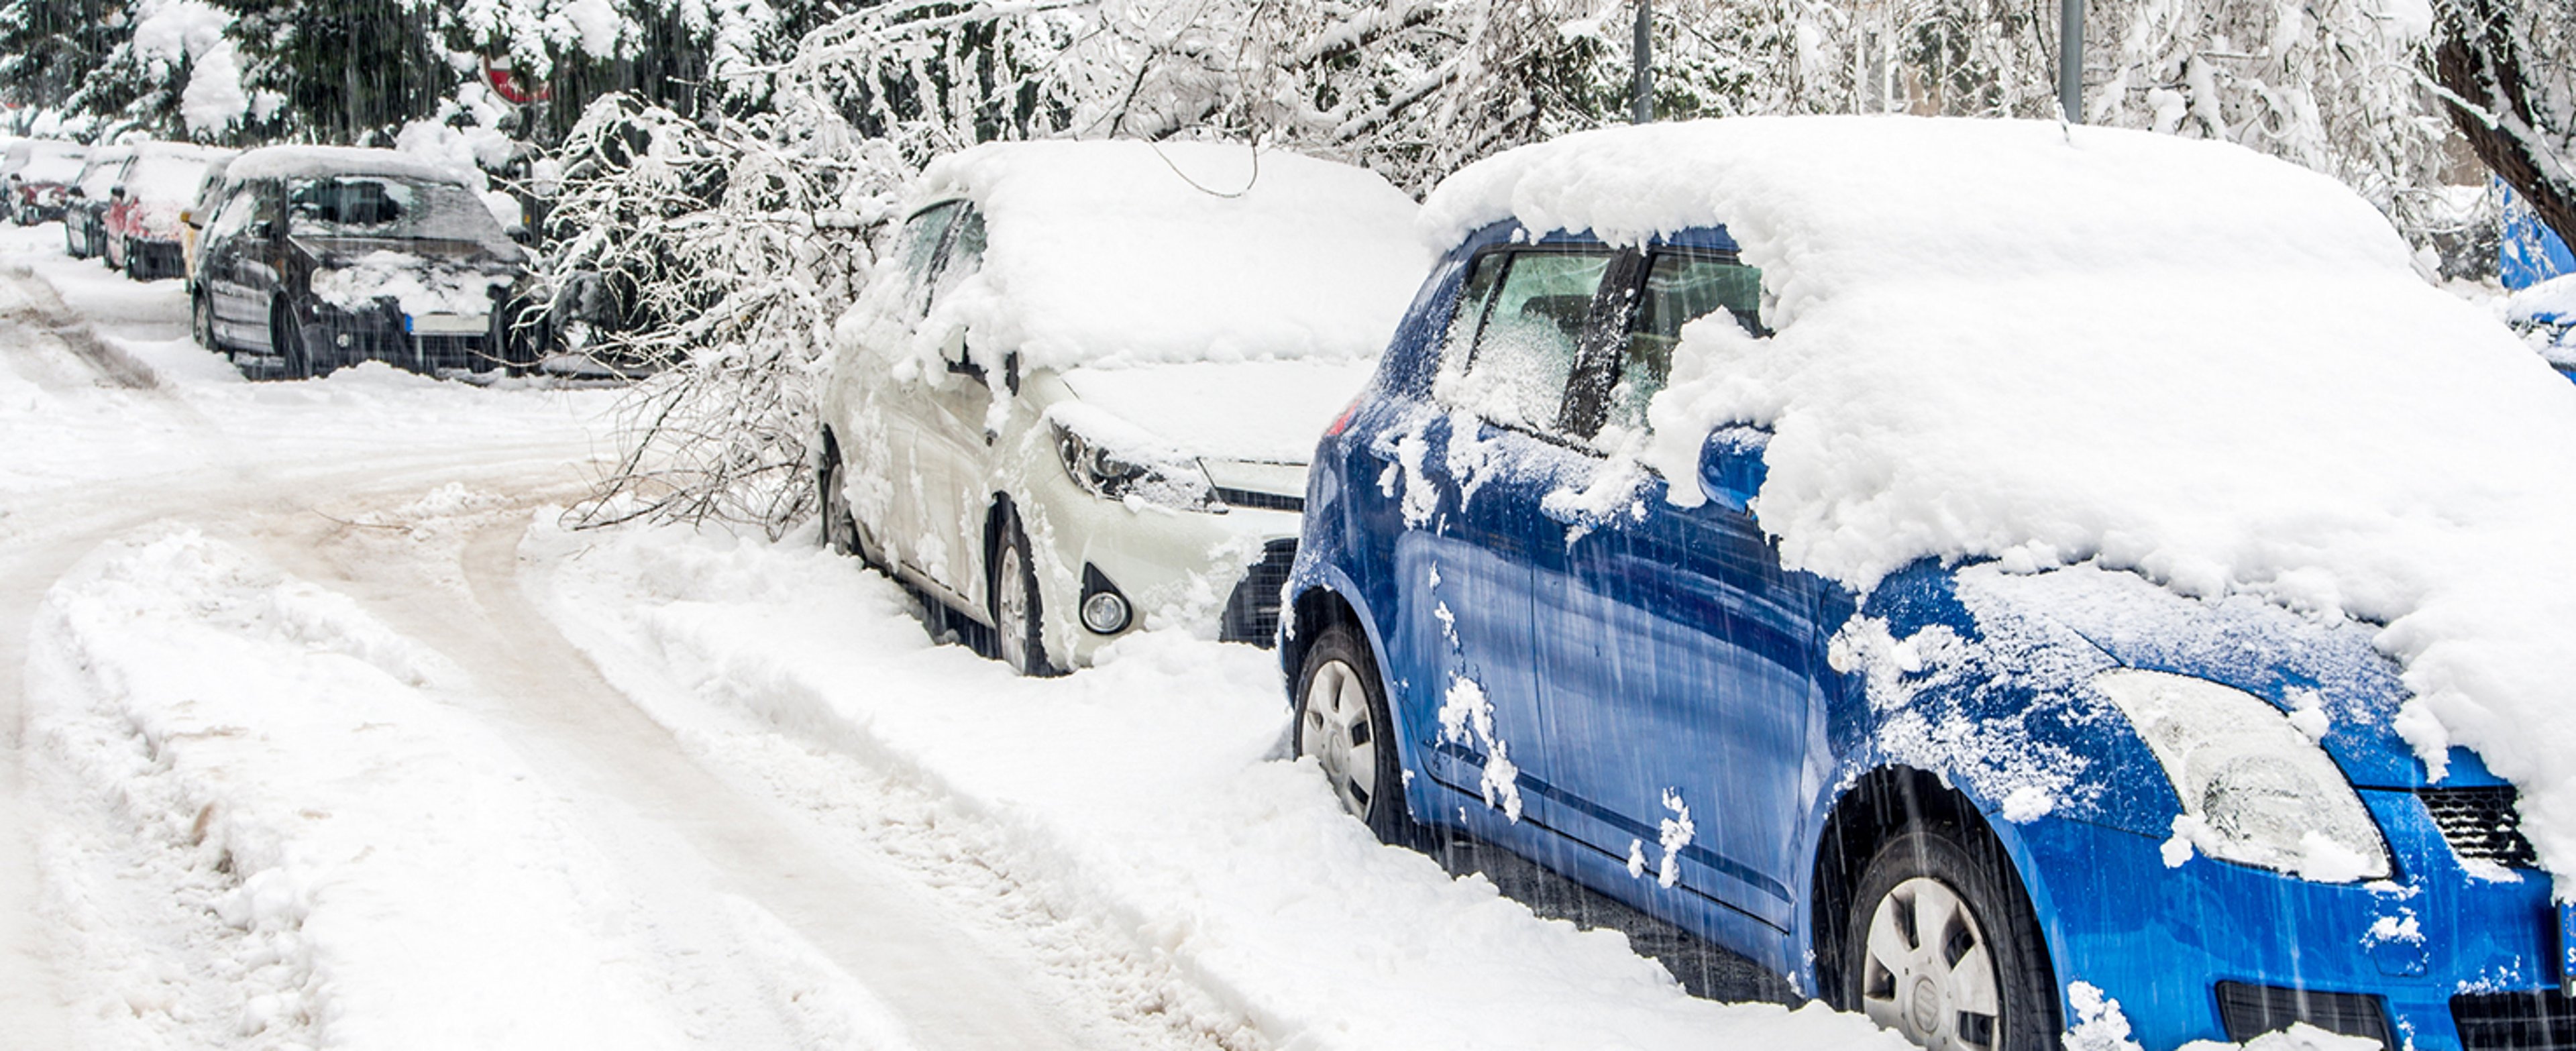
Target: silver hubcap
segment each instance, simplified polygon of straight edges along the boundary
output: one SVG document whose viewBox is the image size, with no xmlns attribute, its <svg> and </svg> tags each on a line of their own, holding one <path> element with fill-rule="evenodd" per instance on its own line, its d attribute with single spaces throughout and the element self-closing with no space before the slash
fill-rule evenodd
<svg viewBox="0 0 2576 1051">
<path fill-rule="evenodd" d="M 1033 629 L 1029 612 L 1028 590 L 1021 557 L 1016 544 L 1004 544 L 995 577 L 996 599 L 996 626 L 999 654 L 1006 664 L 1025 675 L 1030 669 L 1029 637 Z"/>
<path fill-rule="evenodd" d="M 1346 811 L 1365 820 L 1376 791 L 1375 733 L 1365 689 L 1356 669 L 1341 660 L 1328 661 L 1316 670 L 1301 701 L 1299 754 L 1316 758 Z"/>
<path fill-rule="evenodd" d="M 1898 884 L 1877 905 L 1868 927 L 1861 996 L 1863 1010 L 1871 1019 L 1932 1051 L 1983 1051 L 1994 1046 L 2000 1019 L 1999 982 L 1995 963 L 1982 929 L 1957 893 L 1937 880 L 1918 876 Z"/>
</svg>

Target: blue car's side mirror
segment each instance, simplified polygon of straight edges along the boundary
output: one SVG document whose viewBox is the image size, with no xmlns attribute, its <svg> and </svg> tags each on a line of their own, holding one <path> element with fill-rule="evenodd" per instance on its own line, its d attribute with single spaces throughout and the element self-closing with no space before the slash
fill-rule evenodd
<svg viewBox="0 0 2576 1051">
<path fill-rule="evenodd" d="M 1748 511 L 1751 499 L 1758 493 L 1766 477 L 1764 455 L 1770 436 L 1768 431 L 1748 426 L 1736 425 L 1719 428 L 1710 435 L 1703 447 L 1699 473 L 1703 490 L 1712 502 L 1733 511 Z"/>
</svg>

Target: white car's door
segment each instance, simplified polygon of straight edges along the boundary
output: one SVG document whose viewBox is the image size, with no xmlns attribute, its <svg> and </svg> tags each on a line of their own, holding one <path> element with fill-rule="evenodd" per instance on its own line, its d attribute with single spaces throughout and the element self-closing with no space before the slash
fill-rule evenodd
<svg viewBox="0 0 2576 1051">
<path fill-rule="evenodd" d="M 950 326 L 936 335 L 942 348 L 938 361 L 910 380 L 892 384 L 877 402 L 887 431 L 893 483 L 885 539 L 888 554 L 906 573 L 963 609 L 982 611 L 984 588 L 980 541 L 990 471 L 985 423 L 992 396 L 980 373 L 965 364 L 966 334 L 935 309 L 945 294 L 974 273 L 982 261 L 983 221 L 963 201 L 923 209 L 908 224 L 905 263 L 914 276 L 917 297 L 912 304 L 916 337 L 933 336 L 928 326 Z"/>
</svg>

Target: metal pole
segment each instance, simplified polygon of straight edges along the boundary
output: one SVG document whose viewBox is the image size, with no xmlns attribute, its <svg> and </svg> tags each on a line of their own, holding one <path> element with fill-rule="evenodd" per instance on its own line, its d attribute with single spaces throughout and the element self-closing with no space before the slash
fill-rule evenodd
<svg viewBox="0 0 2576 1051">
<path fill-rule="evenodd" d="M 1651 0 L 1637 0 L 1634 31 L 1632 93 L 1632 123 L 1644 124 L 1652 121 L 1651 28 Z"/>
<path fill-rule="evenodd" d="M 2082 123 L 2081 94 L 2083 59 L 2083 0 L 2061 0 L 2061 24 L 2059 66 L 2059 98 L 2064 119 L 2069 123 Z"/>
</svg>

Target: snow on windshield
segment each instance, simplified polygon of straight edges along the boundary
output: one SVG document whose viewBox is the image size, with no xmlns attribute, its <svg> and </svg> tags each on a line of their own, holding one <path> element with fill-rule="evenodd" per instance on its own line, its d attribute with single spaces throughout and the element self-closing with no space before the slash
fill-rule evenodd
<svg viewBox="0 0 2576 1051">
<path fill-rule="evenodd" d="M 1380 353 L 1427 268 L 1429 256 L 1409 234 L 1415 205 L 1375 173 L 1288 153 L 1222 143 L 1056 142 L 985 145 L 935 162 L 925 175 L 920 200 L 962 196 L 977 202 L 990 232 L 979 272 L 943 291 L 936 311 L 969 327 L 977 355 L 995 359 L 1015 350 L 1029 368 L 1098 364 L 1306 358 L 1364 359 Z"/>
<path fill-rule="evenodd" d="M 207 159 L 200 157 L 146 154 L 135 162 L 124 183 L 129 197 L 143 203 L 183 206 L 195 199 L 207 169 Z"/>
<path fill-rule="evenodd" d="M 346 176 L 302 181 L 292 187 L 289 199 L 290 232 L 311 236 L 494 241 L 504 238 L 494 218 L 478 197 L 457 185 L 372 176 Z"/>
<path fill-rule="evenodd" d="M 84 159 L 78 156 L 51 155 L 36 157 L 20 170 L 18 177 L 22 182 L 32 184 L 68 184 L 82 171 Z"/>
<path fill-rule="evenodd" d="M 1916 558 L 1994 558 L 2011 571 L 2085 562 L 2136 571 L 2188 595 L 2256 594 L 2322 620 L 2370 620 L 2415 695 L 2396 726 L 2438 773 L 2450 744 L 2467 744 L 2523 789 L 2524 825 L 2553 872 L 2576 875 L 2576 721 L 2565 718 L 2576 653 L 2564 640 L 2576 611 L 2576 392 L 2494 319 L 2419 279 L 2404 245 L 2371 207 L 2330 179 L 2230 145 L 2055 123 L 1884 118 L 1745 119 L 1592 132 L 1510 152 L 1462 170 L 1426 202 L 1422 230 L 1437 245 L 1506 217 L 1534 230 L 1592 230 L 1615 242 L 1723 222 L 1765 277 L 1767 340 L 1720 316 L 1685 327 L 1670 386 L 1651 403 L 1648 460 L 1673 478 L 1694 475 L 1701 438 L 1722 421 L 1772 427 L 1757 514 L 1788 562 L 1863 589 Z"/>
</svg>

